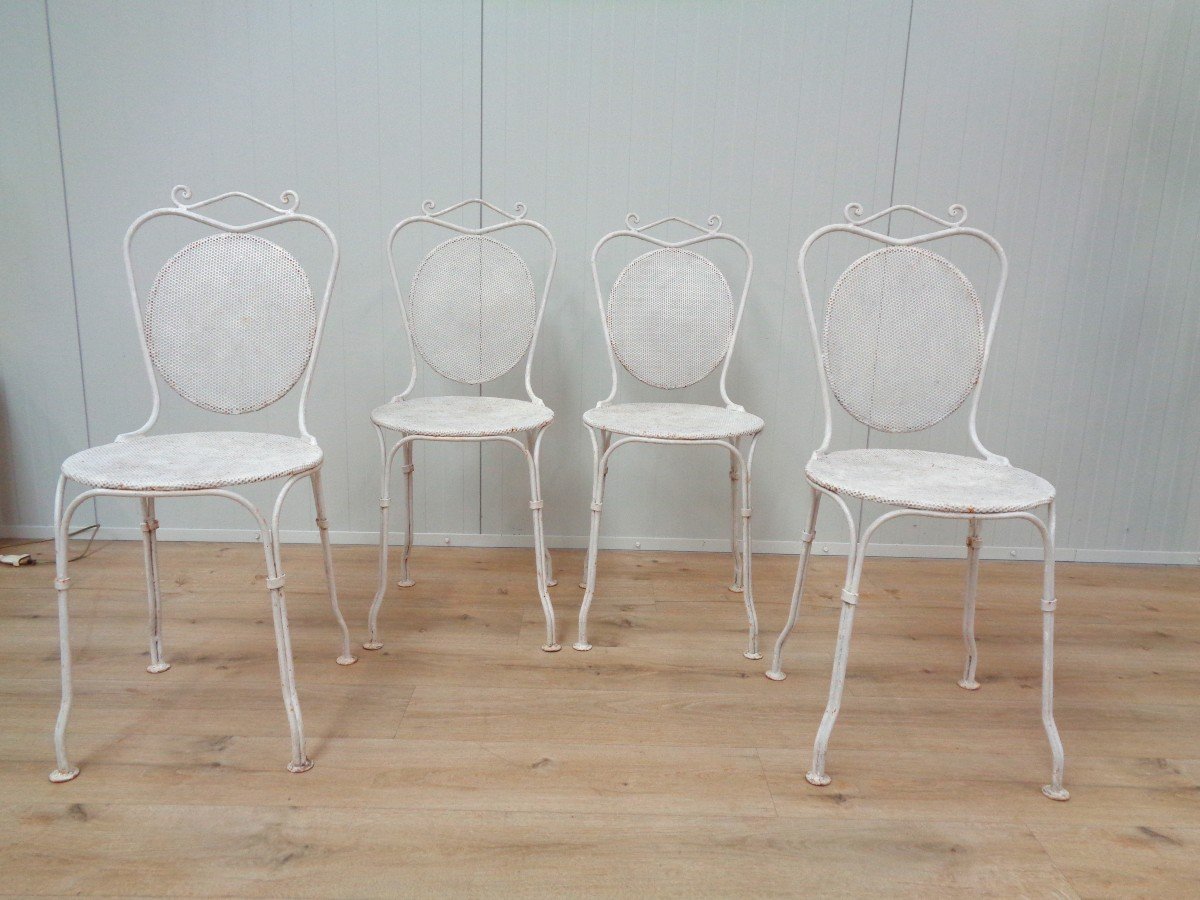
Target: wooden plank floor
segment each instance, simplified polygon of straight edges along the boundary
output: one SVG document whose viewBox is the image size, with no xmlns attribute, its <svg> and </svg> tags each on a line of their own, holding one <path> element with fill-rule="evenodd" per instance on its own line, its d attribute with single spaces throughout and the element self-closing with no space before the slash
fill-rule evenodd
<svg viewBox="0 0 1200 900">
<path fill-rule="evenodd" d="M 542 627 L 528 550 L 417 549 L 413 555 L 414 588 L 391 589 L 382 619 L 384 649 L 342 669 L 315 546 L 284 548 L 297 671 L 313 771 L 291 776 L 260 550 L 256 545 L 163 544 L 167 674 L 148 675 L 140 544 L 113 541 L 71 568 L 77 698 L 68 740 L 82 777 L 64 786 L 48 783 L 59 687 L 54 598 L 48 544 L 36 548 L 43 565 L 0 573 L 0 893 L 186 896 L 773 896 L 777 895 L 1196 896 L 1200 865 L 1200 569 L 1063 564 L 1059 569 L 1058 718 L 1067 752 L 1068 804 L 1042 798 L 1050 760 L 1038 713 L 1040 658 L 1039 566 L 1021 562 L 984 562 L 979 610 L 980 692 L 959 690 L 961 561 L 869 560 L 866 570 L 844 705 L 829 751 L 830 787 L 812 788 L 803 779 L 827 688 L 843 560 L 815 559 L 809 597 L 787 658 L 785 683 L 768 682 L 764 662 L 745 661 L 742 598 L 727 591 L 727 554 L 604 553 L 588 654 L 572 651 L 582 553 L 557 552 L 561 653 L 541 653 Z M 375 566 L 371 547 L 337 547 L 335 553 L 344 611 L 361 643 Z M 765 652 L 783 621 L 795 558 L 759 556 L 754 569 Z"/>
</svg>

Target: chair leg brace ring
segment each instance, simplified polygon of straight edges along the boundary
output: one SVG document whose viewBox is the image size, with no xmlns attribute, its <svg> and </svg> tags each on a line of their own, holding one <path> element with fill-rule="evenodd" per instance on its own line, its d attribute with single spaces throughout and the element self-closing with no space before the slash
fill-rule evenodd
<svg viewBox="0 0 1200 900">
<path fill-rule="evenodd" d="M 141 525 L 141 530 L 146 533 L 149 533 L 155 531 L 159 528 L 159 523 L 157 519 L 147 522 L 144 521 Z"/>
<path fill-rule="evenodd" d="M 978 536 L 968 536 L 966 540 L 966 545 L 968 548 L 977 549 L 983 546 L 982 538 Z"/>
<path fill-rule="evenodd" d="M 1057 598 L 1052 598 L 1048 600 L 1043 599 L 1041 603 L 1041 608 L 1043 612 L 1054 612 L 1056 608 Z"/>
<path fill-rule="evenodd" d="M 815 532 L 810 531 L 806 531 L 801 534 L 800 543 L 811 544 L 815 538 Z"/>
<path fill-rule="evenodd" d="M 323 517 L 318 517 L 316 520 L 317 527 L 323 530 L 328 529 L 328 520 Z"/>
<path fill-rule="evenodd" d="M 408 474 L 412 473 L 415 469 L 415 465 L 411 464 L 405 464 L 400 467 L 400 471 L 404 474 Z"/>
<path fill-rule="evenodd" d="M 70 578 L 65 576 L 61 576 L 54 579 L 54 585 L 56 590 L 66 590 L 69 586 L 70 582 Z"/>
<path fill-rule="evenodd" d="M 267 587 L 272 590 L 282 589 L 285 584 L 285 575 L 281 574 L 274 578 L 267 577 L 266 582 Z"/>
<path fill-rule="evenodd" d="M 532 500 L 528 503 L 531 510 L 539 510 L 543 508 L 543 500 Z"/>
<path fill-rule="evenodd" d="M 844 603 L 853 606 L 857 605 L 859 596 L 857 593 L 853 593 L 846 589 L 843 589 L 841 593 L 841 598 Z"/>
<path fill-rule="evenodd" d="M 387 498 L 381 498 L 379 502 L 380 509 L 385 509 L 390 507 L 390 500 Z"/>
<path fill-rule="evenodd" d="M 603 503 L 593 502 L 590 507 L 592 511 L 597 512 L 602 512 Z"/>
<path fill-rule="evenodd" d="M 742 517 L 747 519 L 751 517 L 751 508 L 743 508 L 740 513 Z"/>
</svg>

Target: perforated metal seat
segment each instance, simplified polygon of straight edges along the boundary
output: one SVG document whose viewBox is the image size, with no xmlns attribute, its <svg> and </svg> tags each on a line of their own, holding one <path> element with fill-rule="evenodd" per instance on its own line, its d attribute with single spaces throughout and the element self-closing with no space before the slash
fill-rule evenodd
<svg viewBox="0 0 1200 900">
<path fill-rule="evenodd" d="M 478 396 L 438 396 L 408 399 L 378 406 L 372 413 L 372 421 L 382 427 L 412 435 L 437 436 L 485 436 L 517 433 L 548 425 L 554 418 L 553 412 L 544 405 L 509 398 Z"/>
<path fill-rule="evenodd" d="M 71 456 L 61 466 L 66 478 L 87 486 L 120 490 L 155 491 L 198 490 L 260 482 L 303 473 L 321 464 L 323 455 L 319 447 L 300 438 L 276 434 L 239 432 L 198 432 L 148 436 L 89 448 Z"/>
<path fill-rule="evenodd" d="M 762 418 L 743 411 L 707 405 L 680 403 L 627 403 L 589 409 L 583 415 L 583 420 L 589 426 L 620 434 L 669 440 L 710 440 L 758 433 L 765 427 Z"/>
<path fill-rule="evenodd" d="M 858 449 L 830 453 L 812 458 L 804 470 L 810 480 L 834 493 L 911 509 L 974 514 L 1012 512 L 1037 508 L 1054 500 L 1055 490 L 1048 481 L 1030 472 L 1012 466 L 966 456 L 905 449 Z"/>
</svg>

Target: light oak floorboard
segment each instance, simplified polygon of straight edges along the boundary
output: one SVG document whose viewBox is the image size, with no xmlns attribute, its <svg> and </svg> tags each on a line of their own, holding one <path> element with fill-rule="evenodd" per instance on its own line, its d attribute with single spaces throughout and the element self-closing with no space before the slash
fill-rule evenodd
<svg viewBox="0 0 1200 900">
<path fill-rule="evenodd" d="M 741 595 L 729 592 L 730 554 L 603 552 L 588 654 L 572 651 L 583 553 L 554 552 L 561 653 L 541 653 L 542 623 L 530 549 L 415 548 L 412 588 L 390 587 L 381 618 L 382 651 L 360 650 L 375 582 L 375 548 L 335 546 L 338 587 L 360 661 L 349 669 L 333 664 L 339 649 L 317 546 L 289 545 L 283 550 L 297 677 L 313 771 L 291 776 L 268 597 L 258 545 L 161 544 L 166 674 L 146 674 L 146 603 L 139 542 L 107 542 L 70 568 L 76 702 L 67 738 L 82 777 L 64 786 L 47 782 L 59 692 L 56 614 L 49 544 L 30 546 L 40 565 L 0 573 L 0 894 L 126 896 L 920 896 L 1193 896 L 1200 871 L 1200 575 L 1195 568 L 1059 564 L 1056 714 L 1067 751 L 1067 805 L 1040 796 L 1051 764 L 1040 722 L 1040 565 L 984 561 L 978 611 L 980 692 L 960 690 L 962 561 L 871 559 L 866 564 L 843 708 L 829 748 L 830 787 L 815 789 L 803 781 L 828 685 L 845 560 L 817 556 L 781 684 L 762 677 L 787 609 L 795 558 L 756 556 L 754 570 L 764 661 L 743 659 L 746 621 Z"/>
</svg>

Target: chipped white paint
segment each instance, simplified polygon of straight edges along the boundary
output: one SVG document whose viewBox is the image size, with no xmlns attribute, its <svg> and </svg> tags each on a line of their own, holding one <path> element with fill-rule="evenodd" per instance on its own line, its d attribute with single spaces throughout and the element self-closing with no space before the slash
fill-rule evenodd
<svg viewBox="0 0 1200 900">
<path fill-rule="evenodd" d="M 761 659 L 751 577 L 751 463 L 763 421 L 732 401 L 726 389 L 727 374 L 751 281 L 753 257 L 741 239 L 721 231 L 721 218 L 712 215 L 705 226 L 672 215 L 642 226 L 632 212 L 626 218 L 627 229 L 608 233 L 596 244 L 591 255 L 592 274 L 607 344 L 612 383 L 609 395 L 582 416 L 593 445 L 594 467 L 588 551 L 576 650 L 588 651 L 587 618 L 594 595 L 600 524 L 609 459 L 618 447 L 634 442 L 725 447 L 731 459 L 731 539 L 734 564 L 732 591 L 743 593 L 749 627 L 747 659 Z M 613 403 L 618 390 L 618 363 L 636 379 L 668 391 L 695 384 L 720 367 L 719 389 L 725 407 L 675 403 Z M 598 258 L 604 246 L 619 238 L 629 238 L 658 246 L 627 264 L 613 283 L 606 306 L 598 272 Z M 744 254 L 745 270 L 741 293 L 735 306 L 727 278 L 713 262 L 690 248 L 713 243 L 730 243 Z M 646 233 L 654 227 L 675 221 L 700 233 L 679 241 L 667 241 Z"/>
<path fill-rule="evenodd" d="M 152 396 L 152 409 L 146 424 L 111 443 L 77 453 L 64 462 L 55 497 L 56 588 L 58 595 L 62 696 L 55 732 L 57 765 L 49 780 L 62 783 L 79 775 L 66 754 L 65 733 L 72 702 L 71 651 L 69 643 L 67 545 L 72 515 L 84 501 L 94 497 L 136 498 L 140 500 L 149 610 L 150 672 L 158 675 L 171 667 L 163 658 L 155 499 L 212 495 L 233 500 L 252 514 L 263 544 L 274 623 L 282 692 L 291 734 L 290 772 L 302 772 L 314 765 L 306 755 L 287 618 L 279 536 L 279 518 L 284 499 L 297 480 L 309 478 L 314 493 L 331 605 L 342 634 L 341 666 L 354 663 L 347 626 L 338 606 L 320 478 L 323 454 L 305 425 L 305 404 L 338 264 L 337 240 L 321 221 L 296 212 L 297 195 L 285 191 L 280 208 L 238 191 L 189 204 L 190 190 L 180 185 L 171 193 L 176 205 L 149 211 L 130 225 L 124 240 L 125 269 Z M 298 418 L 299 437 L 241 432 L 209 432 L 151 435 L 162 404 L 155 372 L 187 399 L 211 411 L 234 415 L 273 404 L 302 379 Z M 215 229 L 217 234 L 188 245 L 165 265 L 155 280 L 145 314 L 134 276 L 131 249 L 133 238 L 145 224 L 159 217 L 180 217 Z M 313 306 L 306 276 L 286 250 L 248 233 L 295 221 L 319 230 L 330 243 L 332 259 L 320 306 Z M 248 200 L 272 213 L 266 219 L 236 226 L 198 212 L 231 196 Z M 287 477 L 268 520 L 251 502 L 227 487 Z M 299 302 L 298 328 L 271 329 L 272 321 L 293 301 Z M 89 488 L 65 503 L 68 480 Z M 218 369 L 235 377 L 209 379 L 208 374 Z"/>
<path fill-rule="evenodd" d="M 1064 753 L 1053 717 L 1053 661 L 1055 493 L 1051 484 L 983 447 L 976 429 L 977 405 L 1009 269 L 1004 251 L 991 235 L 964 225 L 966 209 L 955 204 L 945 220 L 908 205 L 897 205 L 865 217 L 858 203 L 845 208 L 846 222 L 826 226 L 809 237 L 799 253 L 798 268 L 814 348 L 825 415 L 825 437 L 804 470 L 813 492 L 788 620 L 776 643 L 768 679 L 783 680 L 782 650 L 797 619 L 821 496 L 831 496 L 845 515 L 851 537 L 839 630 L 827 706 L 815 740 L 812 768 L 805 778 L 814 785 L 827 785 L 824 756 L 840 708 L 863 564 L 871 538 L 880 526 L 898 517 L 914 515 L 968 520 L 968 571 L 963 620 L 966 661 L 960 687 L 977 690 L 974 620 L 981 524 L 983 520 L 1020 519 L 1032 523 L 1042 537 L 1044 559 L 1042 717 L 1052 753 L 1052 780 L 1042 791 L 1053 800 L 1069 799 L 1063 784 Z M 885 244 L 884 253 L 958 236 L 979 240 L 993 251 L 1001 269 L 985 335 L 978 326 L 979 300 L 971 283 L 943 257 L 926 251 L 892 255 L 897 270 L 876 270 L 868 280 L 852 275 L 884 259 L 878 250 L 853 263 L 837 283 L 825 311 L 825 328 L 818 330 L 806 267 L 809 251 L 823 237 L 838 232 Z M 969 436 L 982 459 L 923 451 L 874 449 L 828 452 L 832 434 L 831 395 L 859 422 L 899 433 L 922 430 L 945 418 L 970 396 Z M 866 227 L 896 210 L 906 210 L 941 226 L 937 231 L 901 239 Z M 900 507 L 875 518 L 858 539 L 855 518 L 843 498 L 848 496 Z M 1028 510 L 1046 507 L 1048 525 Z M 854 328 L 864 331 L 862 341 L 854 340 Z M 854 313 L 846 317 L 840 307 L 849 305 Z"/>
<path fill-rule="evenodd" d="M 545 652 L 559 651 L 554 613 L 547 587 L 555 584 L 544 534 L 540 471 L 541 440 L 554 415 L 532 389 L 531 372 L 537 338 L 556 262 L 556 245 L 545 226 L 525 216 L 525 205 L 518 202 L 512 215 L 478 197 L 436 211 L 433 200 L 423 203 L 424 215 L 409 217 L 391 228 L 384 249 L 405 324 L 411 363 L 410 380 L 404 391 L 371 412 L 380 447 L 381 469 L 378 587 L 369 611 L 367 650 L 379 650 L 383 645 L 378 636 L 378 617 L 387 589 L 390 473 L 397 452 L 403 450 L 402 472 L 405 477 L 405 535 L 399 587 L 413 586 L 408 563 L 413 539 L 413 446 L 414 441 L 501 442 L 516 446 L 525 457 L 529 473 L 537 590 L 546 622 Z M 507 398 L 446 396 L 409 399 L 418 378 L 418 357 L 441 375 L 464 384 L 481 385 L 502 377 L 525 358 L 524 380 L 528 401 Z M 430 250 L 416 269 L 406 304 L 396 267 L 394 248 L 400 232 L 416 224 L 433 225 L 459 233 Z M 490 235 L 514 228 L 530 229 L 544 237 L 550 254 L 542 290 L 536 290 L 526 261 L 511 247 Z M 452 223 L 443 217 L 470 204 L 499 214 L 503 222 L 472 228 Z M 402 435 L 389 449 L 384 431 Z"/>
</svg>

